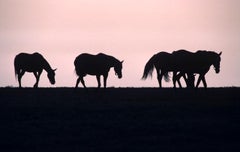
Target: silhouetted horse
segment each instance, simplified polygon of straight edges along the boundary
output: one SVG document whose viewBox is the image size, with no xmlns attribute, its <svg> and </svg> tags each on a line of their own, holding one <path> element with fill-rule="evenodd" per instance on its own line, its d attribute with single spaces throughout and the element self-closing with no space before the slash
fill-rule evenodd
<svg viewBox="0 0 240 152">
<path fill-rule="evenodd" d="M 75 61 L 74 62 L 76 74 L 78 75 L 78 79 L 77 79 L 75 88 L 77 88 L 80 80 L 85 89 L 86 88 L 85 83 L 83 79 L 83 77 L 87 75 L 87 74 L 92 75 L 96 75 L 97 80 L 98 84 L 98 88 L 102 87 L 101 86 L 100 77 L 102 75 L 104 79 L 104 88 L 106 88 L 107 83 L 108 73 L 111 67 L 114 67 L 115 74 L 117 75 L 119 79 L 122 78 L 122 65 L 123 61 L 121 62 L 117 59 L 115 57 L 100 53 L 96 55 L 86 54 L 88 53 L 83 53 L 76 57 Z"/>
<path fill-rule="evenodd" d="M 37 53 L 29 54 L 25 53 L 21 53 L 17 55 L 16 56 L 14 60 L 15 75 L 18 79 L 20 89 L 21 87 L 21 79 L 25 72 L 33 72 L 33 73 L 36 78 L 36 83 L 34 84 L 34 88 L 37 88 L 40 76 L 43 70 L 43 69 L 48 73 L 47 75 L 49 80 L 51 84 L 55 84 L 55 69 L 54 71 L 46 60 L 41 54 Z"/>
<path fill-rule="evenodd" d="M 162 82 L 161 84 L 162 78 L 163 76 L 166 82 L 170 81 L 168 73 L 170 71 L 174 72 L 173 73 L 173 78 L 175 78 L 174 76 L 176 75 L 179 70 L 176 69 L 176 62 L 172 56 L 172 54 L 167 52 L 160 52 L 152 56 L 146 64 L 144 69 L 144 73 L 143 74 L 142 79 L 146 79 L 148 76 L 152 76 L 152 72 L 153 72 L 155 66 L 155 68 L 157 73 L 157 77 L 160 89 L 162 86 Z M 180 75 L 183 76 L 186 82 L 187 86 L 190 86 L 191 82 L 189 82 L 190 79 L 188 80 L 185 75 Z M 178 81 L 179 86 L 182 87 L 179 79 L 181 78 L 179 77 L 180 78 L 175 81 Z M 174 89 L 176 86 L 174 82 L 174 84 Z M 191 75 L 189 77 L 193 78 L 191 76 Z"/>
<path fill-rule="evenodd" d="M 173 78 L 174 82 L 174 83 L 185 73 L 195 73 L 199 74 L 199 77 L 197 82 L 196 87 L 198 87 L 200 83 L 200 81 L 202 81 L 205 88 L 207 88 L 207 84 L 205 79 L 205 75 L 209 70 L 211 65 L 213 65 L 215 69 L 215 72 L 218 73 L 220 72 L 220 64 L 222 51 L 219 54 L 212 51 L 202 51 L 200 50 L 194 53 L 184 50 L 177 50 L 179 51 L 174 51 L 172 54 L 174 59 L 177 63 L 175 68 L 181 72 L 177 75 L 173 75 L 177 77 Z"/>
</svg>

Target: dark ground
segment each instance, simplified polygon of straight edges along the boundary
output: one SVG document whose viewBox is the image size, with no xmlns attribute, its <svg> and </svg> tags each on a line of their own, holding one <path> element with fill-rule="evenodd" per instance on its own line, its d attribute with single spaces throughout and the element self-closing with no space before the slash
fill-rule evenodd
<svg viewBox="0 0 240 152">
<path fill-rule="evenodd" d="M 190 151 L 194 152 L 211 151 L 240 151 L 240 88 L 210 88 L 206 90 L 202 89 L 195 90 L 181 89 L 176 90 L 169 88 L 162 89 L 154 88 L 112 88 L 96 90 L 92 88 L 87 91 L 83 89 L 63 88 L 43 88 L 37 89 L 25 88 L 21 89 L 15 88 L 0 88 L 0 151 L 7 152 L 11 151 L 22 152 L 68 152 L 97 152 L 101 151 L 122 152 L 144 152 L 175 151 Z"/>
</svg>

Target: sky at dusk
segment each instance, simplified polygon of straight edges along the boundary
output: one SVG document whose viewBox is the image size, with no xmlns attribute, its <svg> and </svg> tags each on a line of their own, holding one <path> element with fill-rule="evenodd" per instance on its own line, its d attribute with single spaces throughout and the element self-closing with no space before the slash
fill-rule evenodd
<svg viewBox="0 0 240 152">
<path fill-rule="evenodd" d="M 155 53 L 162 51 L 171 52 L 175 50 L 184 49 L 194 52 L 198 50 L 205 50 L 214 51 L 218 53 L 222 51 L 221 70 L 219 74 L 216 74 L 212 66 L 206 76 L 208 87 L 217 87 L 240 86 L 240 8 L 240 0 L 0 0 L 0 87 L 12 86 L 17 88 L 18 84 L 15 78 L 13 62 L 16 55 L 21 52 L 31 53 L 38 52 L 44 56 L 53 68 L 57 68 L 56 75 L 56 84 L 52 85 L 48 82 L 46 71 L 42 73 L 38 87 L 74 87 L 76 82 L 77 76 L 75 75 L 73 61 L 80 53 L 88 53 L 97 54 L 101 52 L 115 57 L 120 60 L 124 60 L 123 67 L 123 79 L 118 79 L 115 75 L 113 69 L 110 70 L 108 80 L 108 87 L 158 87 L 155 70 L 152 79 L 141 80 L 145 64 Z M 35 82 L 35 78 L 32 73 L 26 73 L 22 79 L 22 83 L 23 87 L 32 87 Z M 97 86 L 96 77 L 88 75 L 84 78 L 87 86 L 92 87 Z M 165 83 L 163 79 L 163 87 L 173 87 L 172 82 Z"/>
</svg>

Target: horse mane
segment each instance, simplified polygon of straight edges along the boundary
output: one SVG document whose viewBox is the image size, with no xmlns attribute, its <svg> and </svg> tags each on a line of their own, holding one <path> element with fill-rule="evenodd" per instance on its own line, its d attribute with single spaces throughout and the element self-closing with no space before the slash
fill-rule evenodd
<svg viewBox="0 0 240 152">
<path fill-rule="evenodd" d="M 43 68 L 48 72 L 52 70 L 52 69 L 49 63 L 48 62 L 40 53 L 36 52 L 32 54 L 38 56 L 41 58 L 43 64 Z"/>
<path fill-rule="evenodd" d="M 196 53 L 206 53 L 213 54 L 217 54 L 217 53 L 213 51 L 201 50 L 197 50 Z"/>
<path fill-rule="evenodd" d="M 96 56 L 102 57 L 101 56 L 108 59 L 108 60 L 113 62 L 120 63 L 120 61 L 116 58 L 113 56 L 108 55 L 103 53 L 98 53 Z"/>
<path fill-rule="evenodd" d="M 196 53 L 196 54 L 203 55 L 207 58 L 209 57 L 210 58 L 214 58 L 218 56 L 219 56 L 219 54 L 213 51 L 202 50 L 198 50 Z"/>
</svg>

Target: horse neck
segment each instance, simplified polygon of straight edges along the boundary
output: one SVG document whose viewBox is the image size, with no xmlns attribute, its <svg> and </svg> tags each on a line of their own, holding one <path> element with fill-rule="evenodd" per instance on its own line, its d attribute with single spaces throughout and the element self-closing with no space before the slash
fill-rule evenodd
<svg viewBox="0 0 240 152">
<path fill-rule="evenodd" d="M 213 65 L 216 59 L 216 55 L 212 52 L 210 52 L 208 58 L 207 59 L 209 66 Z"/>
<path fill-rule="evenodd" d="M 206 66 L 210 66 L 209 67 L 213 64 L 214 56 L 211 54 L 204 54 L 207 52 L 203 52 L 200 54 L 196 54 L 195 58 L 196 56 L 195 60 L 198 61 L 202 62 L 200 63 Z"/>
<path fill-rule="evenodd" d="M 52 69 L 49 63 L 44 59 L 43 62 L 43 69 L 47 72 L 53 71 L 52 70 Z"/>
<path fill-rule="evenodd" d="M 108 61 L 109 65 L 109 66 L 114 67 L 117 63 L 121 62 L 115 58 L 111 56 L 107 57 L 109 58 L 109 63 Z"/>
</svg>

